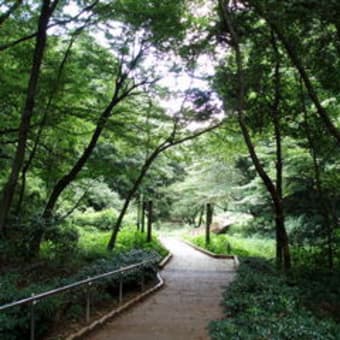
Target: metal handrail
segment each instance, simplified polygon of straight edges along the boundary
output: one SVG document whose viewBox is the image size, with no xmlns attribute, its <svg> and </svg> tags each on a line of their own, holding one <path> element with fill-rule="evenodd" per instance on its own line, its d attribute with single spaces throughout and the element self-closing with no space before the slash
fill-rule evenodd
<svg viewBox="0 0 340 340">
<path fill-rule="evenodd" d="M 97 281 L 104 278 L 119 274 L 123 274 L 131 271 L 137 268 L 153 262 L 157 261 L 157 256 L 150 257 L 151 258 L 138 263 L 134 264 L 101 274 L 78 281 L 71 284 L 47 291 L 36 295 L 32 294 L 32 296 L 0 306 L 0 311 L 26 304 L 31 304 L 31 334 L 30 338 L 33 340 L 35 331 L 34 322 L 34 306 L 38 301 L 51 296 L 83 286 L 87 285 L 87 288 L 91 286 L 93 282 Z M 89 290 L 87 290 L 86 316 L 86 320 L 89 321 L 90 313 L 90 305 Z M 119 299 L 120 303 L 122 299 L 123 279 L 122 281 L 122 275 L 120 276 Z M 143 290 L 144 278 L 143 277 L 141 285 Z"/>
<path fill-rule="evenodd" d="M 62 292 L 66 291 L 88 284 L 103 278 L 111 276 L 115 274 L 118 274 L 130 271 L 136 268 L 144 265 L 148 263 L 152 262 L 153 258 L 146 260 L 139 263 L 131 265 L 109 272 L 88 278 L 68 285 L 38 294 L 31 297 L 12 302 L 4 305 L 0 306 L 0 311 L 13 307 L 29 303 L 35 302 L 44 298 L 52 296 Z"/>
</svg>

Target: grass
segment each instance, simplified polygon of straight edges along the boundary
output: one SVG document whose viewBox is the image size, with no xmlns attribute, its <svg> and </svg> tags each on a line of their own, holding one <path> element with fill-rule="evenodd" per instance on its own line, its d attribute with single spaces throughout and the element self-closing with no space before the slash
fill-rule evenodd
<svg viewBox="0 0 340 340">
<path fill-rule="evenodd" d="M 273 240 L 260 238 L 250 237 L 233 236 L 225 235 L 219 235 L 211 234 L 210 244 L 206 245 L 205 242 L 205 236 L 203 235 L 198 236 L 194 237 L 186 237 L 188 240 L 198 246 L 208 250 L 217 254 L 222 254 L 244 256 L 264 257 L 269 259 L 274 257 L 274 253 L 275 249 Z"/>
<path fill-rule="evenodd" d="M 101 231 L 94 227 L 87 226 L 85 227 L 77 227 L 79 235 L 79 239 L 76 250 L 71 259 L 71 261 L 91 261 L 100 258 L 112 257 L 112 253 L 107 251 L 107 245 L 111 236 L 111 231 Z M 113 254 L 117 254 L 124 251 L 125 252 L 134 249 L 155 250 L 162 256 L 167 255 L 167 251 L 158 240 L 156 235 L 154 235 L 153 239 L 150 243 L 146 242 L 146 233 L 138 232 L 135 227 L 131 226 L 124 227 L 119 233 Z M 55 255 L 49 242 L 43 242 L 41 253 L 41 258 L 48 260 L 54 258 Z"/>
</svg>

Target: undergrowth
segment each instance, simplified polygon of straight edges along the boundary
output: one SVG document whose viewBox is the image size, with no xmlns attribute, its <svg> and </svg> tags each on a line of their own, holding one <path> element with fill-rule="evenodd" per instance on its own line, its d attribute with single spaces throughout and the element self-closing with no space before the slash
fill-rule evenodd
<svg viewBox="0 0 340 340">
<path fill-rule="evenodd" d="M 114 252 L 108 252 L 106 248 L 110 236 L 110 232 L 99 231 L 92 227 L 78 227 L 79 239 L 77 245 L 72 249 L 72 253 L 60 254 L 51 242 L 44 241 L 41 251 L 41 255 L 37 263 L 23 264 L 21 268 L 16 267 L 0 275 L 0 305 L 31 296 L 32 292 L 36 294 L 99 274 L 117 269 L 133 263 L 137 263 L 154 256 L 156 262 L 168 253 L 155 237 L 150 243 L 146 242 L 146 234 L 140 233 L 131 227 L 125 227 L 119 234 Z M 79 289 L 71 292 L 55 296 L 39 302 L 36 307 L 37 338 L 41 338 L 61 317 L 65 317 L 69 320 L 75 319 L 79 316 L 84 317 L 84 289 Z M 21 306 L 0 313 L 0 340 L 25 339 L 29 337 L 29 306 Z M 92 286 L 92 303 L 94 304 L 109 300 L 117 295 L 117 278 L 113 277 Z M 139 285 L 141 270 L 137 270 L 130 274 L 125 275 L 124 284 Z M 154 277 L 154 272 L 149 265 L 142 269 Z"/>
<path fill-rule="evenodd" d="M 242 262 L 235 279 L 224 293 L 223 303 L 225 311 L 225 319 L 211 322 L 210 327 L 210 333 L 213 340 L 229 339 L 234 340 L 273 339 L 340 339 L 340 328 L 335 321 L 329 318 L 323 318 L 314 314 L 306 306 L 308 286 L 301 286 L 301 282 L 293 282 L 274 270 L 271 264 L 262 259 L 247 259 Z"/>
<path fill-rule="evenodd" d="M 261 257 L 270 258 L 274 257 L 274 244 L 273 240 L 267 239 L 256 238 L 246 237 L 240 237 L 225 235 L 219 235 L 211 234 L 210 242 L 207 246 L 205 243 L 205 237 L 204 235 L 188 238 L 188 240 L 198 246 L 206 249 L 217 254 L 222 254 L 244 256 L 257 256 Z"/>
</svg>

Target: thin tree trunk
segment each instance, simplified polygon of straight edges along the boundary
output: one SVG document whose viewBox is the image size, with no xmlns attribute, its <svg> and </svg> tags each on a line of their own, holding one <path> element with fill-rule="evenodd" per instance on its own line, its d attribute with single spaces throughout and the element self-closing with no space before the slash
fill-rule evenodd
<svg viewBox="0 0 340 340">
<path fill-rule="evenodd" d="M 145 231 L 145 207 L 146 209 L 144 200 L 143 198 L 141 206 L 142 213 L 141 228 L 141 232 L 144 233 Z"/>
<path fill-rule="evenodd" d="M 205 244 L 208 245 L 210 244 L 210 230 L 212 222 L 213 214 L 213 209 L 212 204 L 208 203 L 206 206 L 206 229 L 205 240 Z"/>
<path fill-rule="evenodd" d="M 48 29 L 58 26 L 64 25 L 64 26 L 73 22 L 74 22 L 80 18 L 84 13 L 89 12 L 99 3 L 99 0 L 95 0 L 93 3 L 87 6 L 83 9 L 79 11 L 80 12 L 71 18 L 62 21 L 58 21 L 51 24 L 47 26 L 47 30 Z M 40 31 L 36 31 L 25 36 L 10 42 L 0 45 L 0 52 L 1 52 L 7 49 L 15 46 L 21 43 L 37 37 Z M 59 0 L 55 0 L 53 5 L 51 5 L 51 7 L 56 6 Z"/>
<path fill-rule="evenodd" d="M 115 224 L 112 235 L 108 244 L 108 250 L 112 250 L 115 246 L 118 233 L 121 227 L 122 222 L 131 201 L 134 196 L 153 162 L 163 150 L 162 151 L 162 145 L 155 149 L 153 153 L 148 157 L 143 165 L 140 173 L 133 185 L 126 198 L 123 207 Z M 145 202 L 143 202 L 143 214 L 142 227 L 142 231 L 144 231 L 144 224 L 145 206 Z"/>
<path fill-rule="evenodd" d="M 245 91 L 245 87 L 242 56 L 239 39 L 232 22 L 227 5 L 221 0 L 219 2 L 225 21 L 231 35 L 235 52 L 238 82 L 238 101 L 237 108 L 238 120 L 248 151 L 257 172 L 271 196 L 274 206 L 276 219 L 277 255 L 281 256 L 277 260 L 281 268 L 283 266 L 285 270 L 289 269 L 291 267 L 291 263 L 287 232 L 286 234 L 283 221 L 283 212 L 280 197 L 278 194 L 277 189 L 265 170 L 258 157 L 253 144 L 246 124 L 243 116 L 245 104 L 244 105 Z"/>
<path fill-rule="evenodd" d="M 147 239 L 146 237 L 147 242 L 151 242 L 152 240 L 152 231 L 153 213 L 153 202 L 150 200 L 148 203 L 148 215 L 147 232 Z"/>
<path fill-rule="evenodd" d="M 283 173 L 282 148 L 281 123 L 280 105 L 281 95 L 280 56 L 275 35 L 272 31 L 271 35 L 272 45 L 274 51 L 275 61 L 274 90 L 275 88 L 274 100 L 271 112 L 274 129 L 276 148 L 276 197 L 273 198 L 274 202 L 277 238 L 277 264 L 290 262 L 290 258 L 288 238 L 285 226 L 285 217 L 283 203 L 282 179 Z"/>
<path fill-rule="evenodd" d="M 199 218 L 197 226 L 198 229 L 200 227 L 203 221 L 204 212 L 205 208 L 203 204 L 200 210 Z"/>
<path fill-rule="evenodd" d="M 207 128 L 191 135 L 180 139 L 175 141 L 174 139 L 176 134 L 177 125 L 176 123 L 172 132 L 168 138 L 162 143 L 156 147 L 154 151 L 147 157 L 142 167 L 139 175 L 133 185 L 126 199 L 122 209 L 115 225 L 110 239 L 107 247 L 109 251 L 115 247 L 117 236 L 120 230 L 122 221 L 129 206 L 131 200 L 137 191 L 144 178 L 155 159 L 163 152 L 172 147 L 185 142 L 189 140 L 195 139 L 201 135 L 213 130 L 222 125 L 219 123 L 215 125 Z"/>
<path fill-rule="evenodd" d="M 296 50 L 291 42 L 285 35 L 282 30 L 262 9 L 259 5 L 251 1 L 251 3 L 255 9 L 268 23 L 272 29 L 277 35 L 282 44 L 286 50 L 289 57 L 292 63 L 298 71 L 302 79 L 307 90 L 308 94 L 315 106 L 318 114 L 325 126 L 329 132 L 337 141 L 340 146 L 340 131 L 334 124 L 329 117 L 328 113 L 322 105 L 308 74 Z"/>
<path fill-rule="evenodd" d="M 56 80 L 50 94 L 45 110 L 44 114 L 40 123 L 39 129 L 37 135 L 35 139 L 33 148 L 27 161 L 23 167 L 21 175 L 21 179 L 22 183 L 20 190 L 18 202 L 16 210 L 17 214 L 19 214 L 22 204 L 26 186 L 26 175 L 32 163 L 38 148 L 43 131 L 45 127 L 49 111 L 52 104 L 54 98 L 58 90 L 59 85 L 63 70 L 71 51 L 73 45 L 75 40 L 76 35 L 73 35 L 67 48 L 61 63 L 59 67 Z M 80 33 L 80 29 L 77 33 L 78 34 Z"/>
<path fill-rule="evenodd" d="M 140 231 L 141 225 L 141 208 L 142 196 L 143 195 L 139 194 L 136 201 L 137 206 L 137 210 L 136 223 L 137 231 Z"/>
<path fill-rule="evenodd" d="M 38 31 L 35 48 L 33 55 L 32 65 L 25 103 L 20 122 L 17 147 L 12 165 L 11 170 L 7 183 L 5 184 L 0 205 L 0 234 L 5 228 L 6 222 L 11 208 L 19 174 L 24 163 L 27 139 L 31 120 L 35 106 L 35 102 L 42 61 L 43 59 L 47 38 L 47 28 L 49 20 L 57 4 L 58 0 L 56 0 L 51 4 L 50 0 L 44 0 L 42 3 L 38 27 Z"/>
<path fill-rule="evenodd" d="M 84 166 L 91 155 L 104 128 L 106 120 L 109 116 L 115 104 L 115 100 L 113 100 L 102 114 L 95 130 L 88 145 L 83 152 L 81 156 L 77 161 L 69 172 L 60 179 L 54 187 L 43 212 L 42 217 L 48 224 L 52 217 L 54 208 L 61 194 L 72 181 L 74 181 L 77 176 Z M 37 230 L 32 237 L 30 248 L 31 250 L 32 256 L 36 256 L 39 252 L 44 230 Z"/>
<path fill-rule="evenodd" d="M 0 16 L 0 27 L 10 16 L 10 15 L 14 13 L 17 8 L 21 5 L 22 5 L 23 0 L 18 0 L 8 9 L 9 10 L 1 15 Z"/>
<path fill-rule="evenodd" d="M 306 107 L 305 102 L 303 90 L 303 86 L 301 86 L 301 96 L 303 105 L 304 121 L 305 128 L 307 140 L 309 145 L 310 152 L 313 162 L 313 166 L 316 186 L 319 199 L 321 213 L 324 219 L 325 224 L 326 228 L 327 240 L 327 250 L 328 264 L 329 268 L 333 268 L 334 263 L 333 246 L 333 230 L 331 225 L 332 223 L 328 206 L 328 201 L 324 194 L 322 182 L 321 177 L 321 172 L 319 163 L 317 159 L 316 149 L 314 141 L 311 133 L 309 124 L 308 120 L 308 116 Z"/>
</svg>

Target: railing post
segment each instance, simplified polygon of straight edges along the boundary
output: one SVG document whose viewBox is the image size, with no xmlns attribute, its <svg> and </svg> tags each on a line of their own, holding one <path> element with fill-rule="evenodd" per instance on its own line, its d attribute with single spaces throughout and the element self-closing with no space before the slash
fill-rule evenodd
<svg viewBox="0 0 340 340">
<path fill-rule="evenodd" d="M 30 340 L 35 340 L 35 312 L 34 307 L 36 303 L 36 302 L 34 299 L 31 304 L 31 308 L 30 325 Z M 30 295 L 33 297 L 36 295 L 33 293 Z"/>
<path fill-rule="evenodd" d="M 123 274 L 120 274 L 119 289 L 119 304 L 121 304 L 123 300 Z"/>
<path fill-rule="evenodd" d="M 89 323 L 90 321 L 90 315 L 91 303 L 90 298 L 91 298 L 90 294 L 90 290 L 92 283 L 93 282 L 88 282 L 88 285 L 86 291 L 86 323 Z"/>
</svg>

